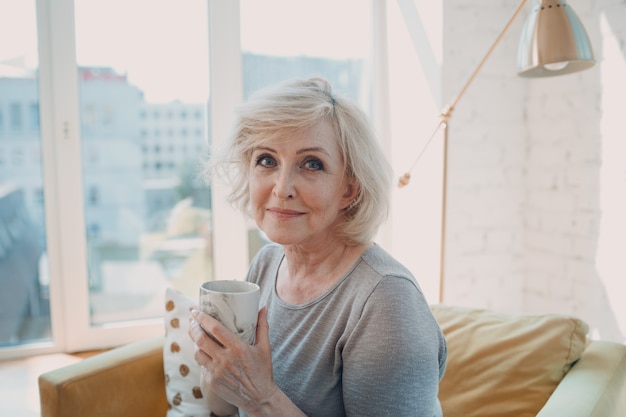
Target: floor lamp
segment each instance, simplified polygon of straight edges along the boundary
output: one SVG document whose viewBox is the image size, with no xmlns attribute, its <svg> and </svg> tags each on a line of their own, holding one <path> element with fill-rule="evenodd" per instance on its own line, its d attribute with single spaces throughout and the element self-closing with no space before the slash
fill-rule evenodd
<svg viewBox="0 0 626 417">
<path fill-rule="evenodd" d="M 579 71 L 592 67 L 595 63 L 591 46 L 585 29 L 573 10 L 565 1 L 555 0 L 534 0 L 532 12 L 526 19 L 518 46 L 518 75 L 525 77 L 545 77 L 561 75 Z M 526 4 L 527 0 L 523 0 L 469 78 L 456 96 L 441 112 L 439 122 L 432 134 L 423 147 L 410 169 L 399 180 L 398 187 L 405 187 L 410 182 L 410 174 L 424 152 L 439 130 L 443 129 L 443 187 L 439 302 L 443 302 L 444 288 L 444 266 L 447 178 L 448 125 L 453 111 L 485 63 Z"/>
</svg>

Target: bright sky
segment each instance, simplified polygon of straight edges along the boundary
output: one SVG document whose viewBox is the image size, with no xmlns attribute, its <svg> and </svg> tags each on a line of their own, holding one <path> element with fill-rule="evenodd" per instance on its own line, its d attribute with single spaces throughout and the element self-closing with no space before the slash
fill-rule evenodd
<svg viewBox="0 0 626 417">
<path fill-rule="evenodd" d="M 127 73 L 130 82 L 144 91 L 147 100 L 160 102 L 178 99 L 190 102 L 205 102 L 208 96 L 208 22 L 207 0 L 76 0 L 76 49 L 78 66 L 109 66 L 121 73 Z M 369 55 L 370 39 L 369 3 L 362 0 L 241 0 L 242 46 L 244 50 L 264 54 L 322 56 L 336 58 L 360 57 Z M 0 38 L 13 40 L 0 43 L 0 62 L 22 57 L 26 66 L 37 67 L 37 46 L 34 1 L 0 0 Z"/>
<path fill-rule="evenodd" d="M 0 44 L 0 63 L 6 60 L 25 57 L 28 60 L 24 63 L 29 67 L 37 66 L 36 52 L 37 48 L 34 1 L 26 1 L 0 0 Z"/>
<path fill-rule="evenodd" d="M 242 45 L 245 50 L 277 55 L 298 55 L 321 56 L 336 58 L 361 57 L 369 55 L 371 28 L 370 5 L 366 0 L 241 0 Z"/>
</svg>

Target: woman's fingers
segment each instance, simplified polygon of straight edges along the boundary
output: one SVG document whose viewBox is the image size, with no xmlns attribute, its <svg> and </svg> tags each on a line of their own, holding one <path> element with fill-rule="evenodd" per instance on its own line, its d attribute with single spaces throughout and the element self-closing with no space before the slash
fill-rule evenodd
<svg viewBox="0 0 626 417">
<path fill-rule="evenodd" d="M 257 325 L 255 342 L 255 346 L 259 348 L 265 356 L 271 356 L 271 352 L 269 338 L 269 326 L 267 318 L 267 308 L 263 307 L 259 312 Z"/>
<path fill-rule="evenodd" d="M 248 403 L 257 401 L 274 392 L 277 388 L 273 381 L 272 374 L 271 351 L 269 340 L 269 327 L 267 319 L 267 312 L 264 307 L 259 313 L 255 345 L 252 346 L 230 331 L 217 320 L 207 314 L 197 311 L 193 311 L 190 317 L 190 335 L 197 347 L 195 359 L 205 370 L 203 380 L 211 390 L 228 402 L 241 407 Z"/>
<path fill-rule="evenodd" d="M 223 325 L 218 320 L 203 312 L 194 309 L 191 313 L 190 320 L 190 335 L 196 344 L 203 349 L 214 349 L 213 343 L 221 348 L 235 348 L 238 344 L 243 342 L 239 338 Z M 194 323 L 198 325 L 196 327 Z"/>
</svg>

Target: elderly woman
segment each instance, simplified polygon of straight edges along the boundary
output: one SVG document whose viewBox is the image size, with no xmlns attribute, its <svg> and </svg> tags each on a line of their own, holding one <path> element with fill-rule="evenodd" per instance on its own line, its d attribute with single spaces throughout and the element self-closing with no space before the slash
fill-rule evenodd
<svg viewBox="0 0 626 417">
<path fill-rule="evenodd" d="M 301 81 L 290 81 L 257 93 L 241 106 L 226 152 L 211 160 L 211 168 L 227 175 L 233 187 L 231 201 L 251 217 L 273 243 L 263 247 L 252 262 L 247 278 L 261 287 L 261 304 L 255 345 L 247 345 L 210 316 L 197 311 L 192 312 L 190 335 L 198 348 L 195 359 L 206 370 L 204 383 L 211 391 L 237 407 L 241 416 L 441 416 L 437 386 L 444 372 L 447 352 L 444 338 L 413 275 L 372 240 L 388 212 L 392 173 L 364 112 L 347 100 L 334 95 L 328 82 L 318 78 Z"/>
</svg>

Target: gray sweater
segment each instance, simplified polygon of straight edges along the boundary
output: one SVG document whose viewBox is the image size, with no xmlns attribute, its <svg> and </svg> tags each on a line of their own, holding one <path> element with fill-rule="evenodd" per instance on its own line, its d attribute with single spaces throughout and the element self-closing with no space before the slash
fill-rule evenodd
<svg viewBox="0 0 626 417">
<path fill-rule="evenodd" d="M 415 279 L 409 271 L 376 244 L 368 249 L 345 276 L 323 295 L 305 305 L 291 305 L 284 302 L 277 296 L 275 289 L 277 272 L 284 255 L 282 247 L 272 244 L 264 247 L 252 262 L 247 279 L 261 286 L 261 305 L 267 305 L 274 377 L 277 384 L 308 417 L 352 416 L 357 417 L 377 416 L 441 416 L 441 409 L 437 398 L 438 384 L 444 373 L 447 353 L 445 339 Z"/>
</svg>

